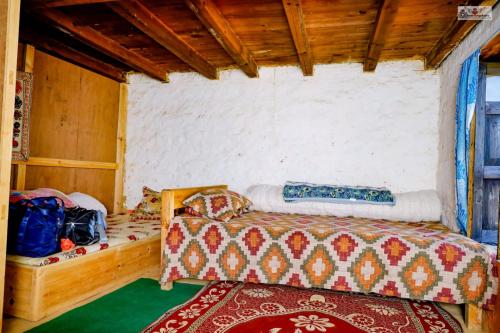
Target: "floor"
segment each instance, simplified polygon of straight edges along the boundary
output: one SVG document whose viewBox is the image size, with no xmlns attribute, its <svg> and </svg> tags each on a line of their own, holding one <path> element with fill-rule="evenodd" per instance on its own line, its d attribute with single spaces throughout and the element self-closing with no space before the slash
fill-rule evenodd
<svg viewBox="0 0 500 333">
<path fill-rule="evenodd" d="M 25 320 L 14 318 L 4 318 L 3 325 L 3 332 L 14 332 L 12 333 L 24 332 L 28 330 L 44 323 L 55 318 L 61 314 L 57 314 L 45 319 L 38 322 L 30 322 Z M 447 304 L 443 304 L 443 308 L 444 308 L 456 318 L 461 324 L 464 329 L 464 333 L 488 333 L 483 331 L 477 330 L 472 331 L 467 329 L 464 323 L 462 309 L 460 306 Z M 78 305 L 79 306 L 89 303 L 95 300 L 97 298 L 93 298 L 85 301 Z M 188 280 L 183 282 L 189 282 Z"/>
<path fill-rule="evenodd" d="M 140 279 L 116 291 L 92 301 L 88 300 L 86 305 L 72 310 L 56 318 L 52 317 L 36 323 L 25 320 L 13 318 L 4 319 L 4 332 L 22 332 L 32 329 L 31 333 L 50 333 L 67 332 L 90 333 L 112 332 L 134 333 L 140 331 L 151 322 L 155 320 L 167 310 L 187 301 L 202 288 L 202 286 L 182 283 L 175 285 L 175 293 L 160 290 L 157 279 Z"/>
</svg>

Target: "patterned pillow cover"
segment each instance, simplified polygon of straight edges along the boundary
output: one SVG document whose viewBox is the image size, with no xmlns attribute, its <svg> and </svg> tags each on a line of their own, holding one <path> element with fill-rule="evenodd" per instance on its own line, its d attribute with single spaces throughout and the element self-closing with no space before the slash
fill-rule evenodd
<svg viewBox="0 0 500 333">
<path fill-rule="evenodd" d="M 186 207 L 186 213 L 197 216 L 198 214 L 208 218 L 224 222 L 226 222 L 235 217 L 239 216 L 243 213 L 248 211 L 248 209 L 252 203 L 249 199 L 233 191 L 222 189 L 209 189 L 195 194 L 182 202 Z"/>
<path fill-rule="evenodd" d="M 395 200 L 390 190 L 383 188 L 348 186 L 330 185 L 293 182 L 285 182 L 283 190 L 283 198 L 285 202 L 316 201 L 338 203 L 364 203 L 382 205 L 395 205 Z"/>
<path fill-rule="evenodd" d="M 134 211 L 132 214 L 132 219 L 138 219 L 147 220 L 156 219 L 160 219 L 161 213 L 161 193 L 144 186 L 143 189 L 143 197 L 140 203 L 136 206 Z"/>
</svg>

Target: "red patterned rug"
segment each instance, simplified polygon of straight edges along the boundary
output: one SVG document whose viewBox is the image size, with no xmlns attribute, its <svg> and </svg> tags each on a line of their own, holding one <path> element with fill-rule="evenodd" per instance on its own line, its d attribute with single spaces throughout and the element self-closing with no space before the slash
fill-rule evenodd
<svg viewBox="0 0 500 333">
<path fill-rule="evenodd" d="M 230 282 L 214 282 L 204 288 L 188 302 L 167 312 L 146 328 L 142 332 L 177 333 L 197 332 L 216 333 L 226 332 L 235 333 L 287 333 L 326 332 L 351 333 L 351 332 L 414 333 L 430 332 L 435 333 L 463 333 L 460 324 L 448 313 L 432 302 L 422 302 L 376 296 L 355 294 L 313 289 L 302 289 L 286 286 Z"/>
</svg>

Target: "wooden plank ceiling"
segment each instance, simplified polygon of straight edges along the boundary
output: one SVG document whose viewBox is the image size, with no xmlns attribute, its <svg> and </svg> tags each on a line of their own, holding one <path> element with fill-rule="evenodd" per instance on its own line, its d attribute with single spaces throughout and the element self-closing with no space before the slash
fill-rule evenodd
<svg viewBox="0 0 500 333">
<path fill-rule="evenodd" d="M 465 2 L 458 0 L 24 0 L 23 4 L 20 37 L 22 42 L 29 43 L 52 54 L 121 82 L 126 81 L 126 72 L 141 72 L 161 81 L 168 82 L 168 73 L 195 71 L 209 79 L 217 79 L 220 69 L 239 68 L 249 77 L 258 77 L 258 66 L 298 65 L 305 75 L 313 75 L 314 64 L 349 62 L 364 63 L 364 71 L 374 71 L 379 61 L 410 59 L 425 59 L 427 69 L 437 68 L 458 43 L 468 34 L 478 21 L 457 21 L 457 6 Z M 499 0 L 465 1 L 471 5 L 495 5 Z"/>
<path fill-rule="evenodd" d="M 495 37 L 494 37 L 487 43 L 482 48 L 480 52 L 481 56 L 480 60 L 484 62 L 495 63 L 499 63 L 500 65 L 500 32 L 498 32 Z"/>
</svg>

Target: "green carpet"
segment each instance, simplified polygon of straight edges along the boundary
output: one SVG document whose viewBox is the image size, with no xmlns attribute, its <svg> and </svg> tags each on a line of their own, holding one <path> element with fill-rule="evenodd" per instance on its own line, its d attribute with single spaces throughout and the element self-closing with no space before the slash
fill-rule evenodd
<svg viewBox="0 0 500 333">
<path fill-rule="evenodd" d="M 198 285 L 180 284 L 174 284 L 174 288 L 170 291 L 162 291 L 157 281 L 150 279 L 140 279 L 128 285 L 90 303 L 68 312 L 27 332 L 38 333 L 76 332 L 81 333 L 100 332 L 114 332 L 127 333 L 138 332 L 169 309 L 186 301 L 193 297 L 202 287 Z"/>
</svg>

